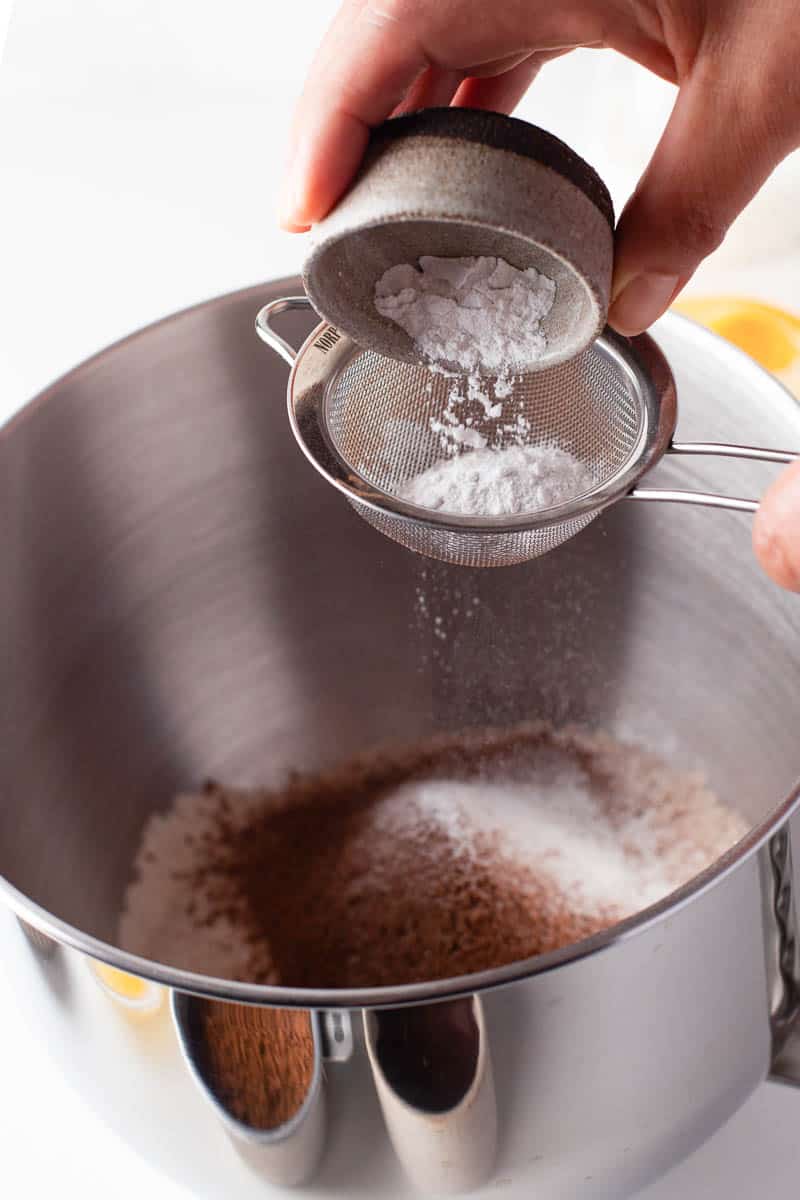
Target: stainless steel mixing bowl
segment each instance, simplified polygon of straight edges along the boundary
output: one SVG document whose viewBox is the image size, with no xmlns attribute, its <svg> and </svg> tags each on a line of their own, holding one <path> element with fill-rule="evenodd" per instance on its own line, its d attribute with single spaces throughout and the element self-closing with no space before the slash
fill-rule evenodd
<svg viewBox="0 0 800 1200">
<path fill-rule="evenodd" d="M 505 1180 L 550 1198 L 624 1197 L 705 1139 L 769 1073 L 794 1078 L 797 979 L 790 828 L 800 764 L 800 603 L 762 578 L 750 555 L 748 518 L 688 511 L 679 522 L 658 506 L 618 506 L 552 556 L 488 574 L 424 562 L 371 531 L 309 470 L 284 418 L 285 368 L 265 356 L 251 329 L 259 305 L 298 286 L 286 280 L 214 301 L 155 325 L 78 368 L 29 405 L 0 436 L 0 601 L 4 695 L 0 728 L 0 868 L 7 905 L 62 947 L 49 959 L 3 925 L 3 951 L 23 1011 L 108 1121 L 200 1196 L 256 1197 L 266 1186 L 233 1155 L 183 1069 L 174 1038 L 165 1034 L 157 1070 L 152 1043 L 103 1042 L 101 995 L 77 982 L 85 953 L 184 991 L 335 1011 L 354 1047 L 328 1068 L 329 1143 L 316 1184 L 330 1195 L 406 1196 L 409 1176 L 434 1190 Z M 721 864 L 642 916 L 575 948 L 478 977 L 381 992 L 301 992 L 226 983 L 133 958 L 114 948 L 115 920 L 143 823 L 179 790 L 212 774 L 235 783 L 270 782 L 292 766 L 315 767 L 378 743 L 533 716 L 582 722 L 645 739 L 706 772 L 722 796 L 746 816 L 753 831 Z M 789 395 L 741 354 L 673 316 L 656 330 L 679 379 L 681 435 L 800 446 L 800 413 Z M 434 1157 L 425 1101 L 392 1094 L 391 1074 L 375 1061 L 376 1010 L 456 996 L 475 995 L 470 1088 L 439 1120 L 451 1147 L 471 1146 L 451 1173 Z M 739 491 L 763 487 L 774 467 L 726 463 L 723 482 Z M 663 486 L 695 486 L 691 460 L 657 468 Z M 482 1159 L 476 1150 L 472 1096 L 481 1098 L 481 1129 L 497 1128 Z M 313 322 L 294 314 L 285 328 L 297 345 Z M 471 621 L 453 614 L 455 596 L 477 600 Z M 430 1010 L 446 1038 L 448 1009 Z"/>
</svg>

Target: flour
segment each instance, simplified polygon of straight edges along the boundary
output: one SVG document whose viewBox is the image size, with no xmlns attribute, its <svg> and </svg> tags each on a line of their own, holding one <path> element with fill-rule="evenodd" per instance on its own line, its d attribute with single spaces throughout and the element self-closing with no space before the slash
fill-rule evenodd
<svg viewBox="0 0 800 1200">
<path fill-rule="evenodd" d="M 501 449 L 482 448 L 451 458 L 446 458 L 405 482 L 397 492 L 401 499 L 431 510 L 464 515 L 497 516 L 534 512 L 566 502 L 591 489 L 596 480 L 587 466 L 565 451 L 549 445 L 512 445 Z"/>
<path fill-rule="evenodd" d="M 506 378 L 509 372 L 523 370 L 541 358 L 548 344 L 541 323 L 551 310 L 555 295 L 555 283 L 532 267 L 521 271 L 497 257 L 455 258 L 421 256 L 418 268 L 411 264 L 398 264 L 385 272 L 375 286 L 375 304 L 380 314 L 400 325 L 413 340 L 422 358 L 433 364 L 446 365 L 473 376 L 479 370 Z"/>
</svg>

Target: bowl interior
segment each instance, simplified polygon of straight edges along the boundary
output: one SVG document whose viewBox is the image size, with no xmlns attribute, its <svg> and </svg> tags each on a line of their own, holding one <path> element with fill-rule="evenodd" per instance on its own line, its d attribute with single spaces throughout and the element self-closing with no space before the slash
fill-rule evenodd
<svg viewBox="0 0 800 1200">
<path fill-rule="evenodd" d="M 798 773 L 800 607 L 760 576 L 751 556 L 747 517 L 623 502 L 553 554 L 524 566 L 486 573 L 424 561 L 377 535 L 306 463 L 294 443 L 285 415 L 286 371 L 252 335 L 252 319 L 266 292 L 259 288 L 190 310 L 113 348 L 62 380 L 0 436 L 0 599 L 5 702 L 0 717 L 0 872 L 10 886 L 78 931 L 115 944 L 118 911 L 142 828 L 178 792 L 213 776 L 234 784 L 271 784 L 293 769 L 321 767 L 363 750 L 449 730 L 535 718 L 578 722 L 645 740 L 682 764 L 703 768 L 724 799 L 757 824 L 787 795 Z M 746 359 L 687 323 L 671 317 L 658 332 L 678 377 L 682 436 L 800 445 L 800 419 L 793 400 Z M 702 482 L 757 496 L 771 474 L 763 465 L 663 463 L 659 483 L 696 488 Z M 296 314 L 286 323 L 297 344 L 311 324 Z"/>
</svg>

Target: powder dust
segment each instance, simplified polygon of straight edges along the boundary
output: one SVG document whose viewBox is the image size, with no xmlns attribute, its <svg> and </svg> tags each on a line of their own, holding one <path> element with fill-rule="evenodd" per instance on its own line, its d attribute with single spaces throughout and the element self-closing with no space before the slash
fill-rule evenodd
<svg viewBox="0 0 800 1200">
<path fill-rule="evenodd" d="M 605 735 L 532 723 L 504 731 L 474 731 L 354 760 L 324 774 L 294 776 L 275 790 L 238 790 L 211 782 L 200 792 L 178 796 L 168 812 L 153 817 L 145 829 L 120 921 L 119 942 L 125 949 L 173 966 L 232 979 L 300 987 L 368 987 L 419 982 L 494 968 L 575 942 L 655 902 L 713 862 L 747 831 L 743 821 L 719 802 L 700 777 L 679 772 L 641 748 L 623 745 Z"/>
</svg>

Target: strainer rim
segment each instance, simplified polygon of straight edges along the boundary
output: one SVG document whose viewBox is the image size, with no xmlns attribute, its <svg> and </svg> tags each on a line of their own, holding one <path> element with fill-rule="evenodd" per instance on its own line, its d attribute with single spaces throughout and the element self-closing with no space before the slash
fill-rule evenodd
<svg viewBox="0 0 800 1200">
<path fill-rule="evenodd" d="M 341 457 L 329 432 L 325 412 L 325 397 L 335 378 L 357 355 L 367 353 L 348 336 L 326 321 L 315 327 L 298 352 L 287 385 L 287 408 L 291 430 L 303 454 L 322 477 L 355 505 L 397 520 L 442 531 L 490 536 L 549 530 L 573 519 L 596 515 L 627 495 L 667 451 L 677 424 L 677 398 L 673 374 L 664 355 L 650 334 L 642 334 L 629 339 L 607 327 L 584 354 L 599 346 L 634 380 L 639 400 L 640 425 L 635 444 L 620 467 L 592 491 L 555 506 L 530 512 L 495 517 L 448 513 L 417 506 L 369 483 Z M 325 371 L 315 387 L 303 387 L 308 358 L 331 332 L 337 343 L 336 365 Z"/>
</svg>

